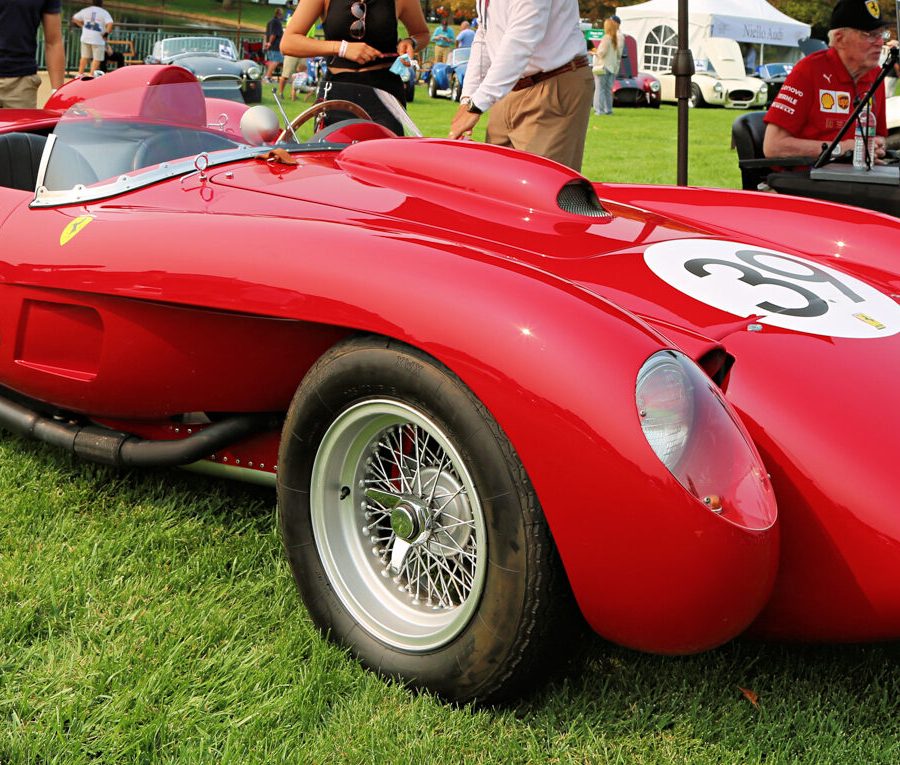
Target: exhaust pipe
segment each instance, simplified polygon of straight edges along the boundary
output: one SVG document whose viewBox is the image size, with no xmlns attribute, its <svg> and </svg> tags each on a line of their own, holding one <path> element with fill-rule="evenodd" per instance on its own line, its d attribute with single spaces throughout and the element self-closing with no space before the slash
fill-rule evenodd
<svg viewBox="0 0 900 765">
<path fill-rule="evenodd" d="M 281 417 L 271 414 L 239 415 L 214 423 L 183 439 L 175 440 L 157 440 L 143 439 L 121 432 L 94 426 L 84 426 L 55 420 L 0 396 L 0 426 L 16 434 L 33 438 L 48 444 L 66 449 L 82 458 L 108 465 L 130 467 L 171 467 L 187 465 L 252 435 L 281 427 Z"/>
</svg>

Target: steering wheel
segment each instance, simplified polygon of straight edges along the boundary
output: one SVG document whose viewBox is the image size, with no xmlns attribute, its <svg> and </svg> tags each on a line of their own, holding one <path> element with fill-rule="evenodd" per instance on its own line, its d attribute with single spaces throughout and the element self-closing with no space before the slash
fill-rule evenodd
<svg viewBox="0 0 900 765">
<path fill-rule="evenodd" d="M 283 130 L 276 139 L 277 144 L 281 142 L 292 135 L 301 125 L 314 118 L 329 111 L 341 111 L 348 112 L 361 119 L 372 121 L 372 117 L 360 106 L 350 101 L 344 100 L 327 100 L 313 105 L 294 118 L 290 125 L 290 129 Z"/>
</svg>

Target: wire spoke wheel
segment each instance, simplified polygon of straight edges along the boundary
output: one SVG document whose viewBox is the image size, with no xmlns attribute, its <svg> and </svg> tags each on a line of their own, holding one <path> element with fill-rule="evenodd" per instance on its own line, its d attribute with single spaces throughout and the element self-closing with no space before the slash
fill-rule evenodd
<svg viewBox="0 0 900 765">
<path fill-rule="evenodd" d="M 561 636 L 576 634 L 580 619 L 534 489 L 509 439 L 474 393 L 447 367 L 420 350 L 395 341 L 366 335 L 339 342 L 320 357 L 298 387 L 285 421 L 278 461 L 279 520 L 286 552 L 301 598 L 322 634 L 346 647 L 370 669 L 456 701 L 497 702 L 533 687 L 566 653 Z"/>
<path fill-rule="evenodd" d="M 415 651 L 431 650 L 450 641 L 469 623 L 483 586 L 486 538 L 483 513 L 474 483 L 459 453 L 437 424 L 408 405 L 387 400 L 373 400 L 353 405 L 336 419 L 323 438 L 313 469 L 311 512 L 315 541 L 326 573 L 342 603 L 361 626 L 377 638 L 400 649 Z"/>
</svg>

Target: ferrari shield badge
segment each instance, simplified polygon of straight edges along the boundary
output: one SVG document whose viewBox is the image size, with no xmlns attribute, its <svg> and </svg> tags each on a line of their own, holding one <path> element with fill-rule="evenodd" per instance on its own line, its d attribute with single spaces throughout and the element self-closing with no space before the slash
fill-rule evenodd
<svg viewBox="0 0 900 765">
<path fill-rule="evenodd" d="M 736 316 L 751 317 L 760 324 L 829 337 L 872 339 L 900 334 L 900 305 L 890 297 L 863 281 L 818 262 L 768 249 L 730 241 L 683 239 L 652 244 L 645 250 L 644 259 L 649 269 L 667 284 L 701 302 Z"/>
<path fill-rule="evenodd" d="M 94 218 L 92 215 L 83 215 L 74 219 L 66 225 L 61 234 L 59 242 L 61 246 L 66 244 L 86 227 Z"/>
</svg>

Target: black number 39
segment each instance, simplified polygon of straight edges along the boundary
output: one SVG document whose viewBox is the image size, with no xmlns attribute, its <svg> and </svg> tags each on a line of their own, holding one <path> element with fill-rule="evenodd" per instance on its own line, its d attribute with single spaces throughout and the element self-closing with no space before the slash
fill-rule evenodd
<svg viewBox="0 0 900 765">
<path fill-rule="evenodd" d="M 829 309 L 828 302 L 814 292 L 802 286 L 796 282 L 830 284 L 855 303 L 863 302 L 864 299 L 855 293 L 845 284 L 830 274 L 806 262 L 801 262 L 788 257 L 769 252 L 752 250 L 738 250 L 734 255 L 745 264 L 713 258 L 697 258 L 685 262 L 684 266 L 688 272 L 701 278 L 711 274 L 707 267 L 711 265 L 718 265 L 731 268 L 741 273 L 737 280 L 752 286 L 771 285 L 789 289 L 800 296 L 806 301 L 806 305 L 799 308 L 790 308 L 765 300 L 756 304 L 758 308 L 767 313 L 776 313 L 788 316 L 812 318 L 824 315 Z M 759 256 L 786 261 L 795 267 L 800 266 L 809 270 L 808 274 L 780 270 L 759 260 Z"/>
</svg>

